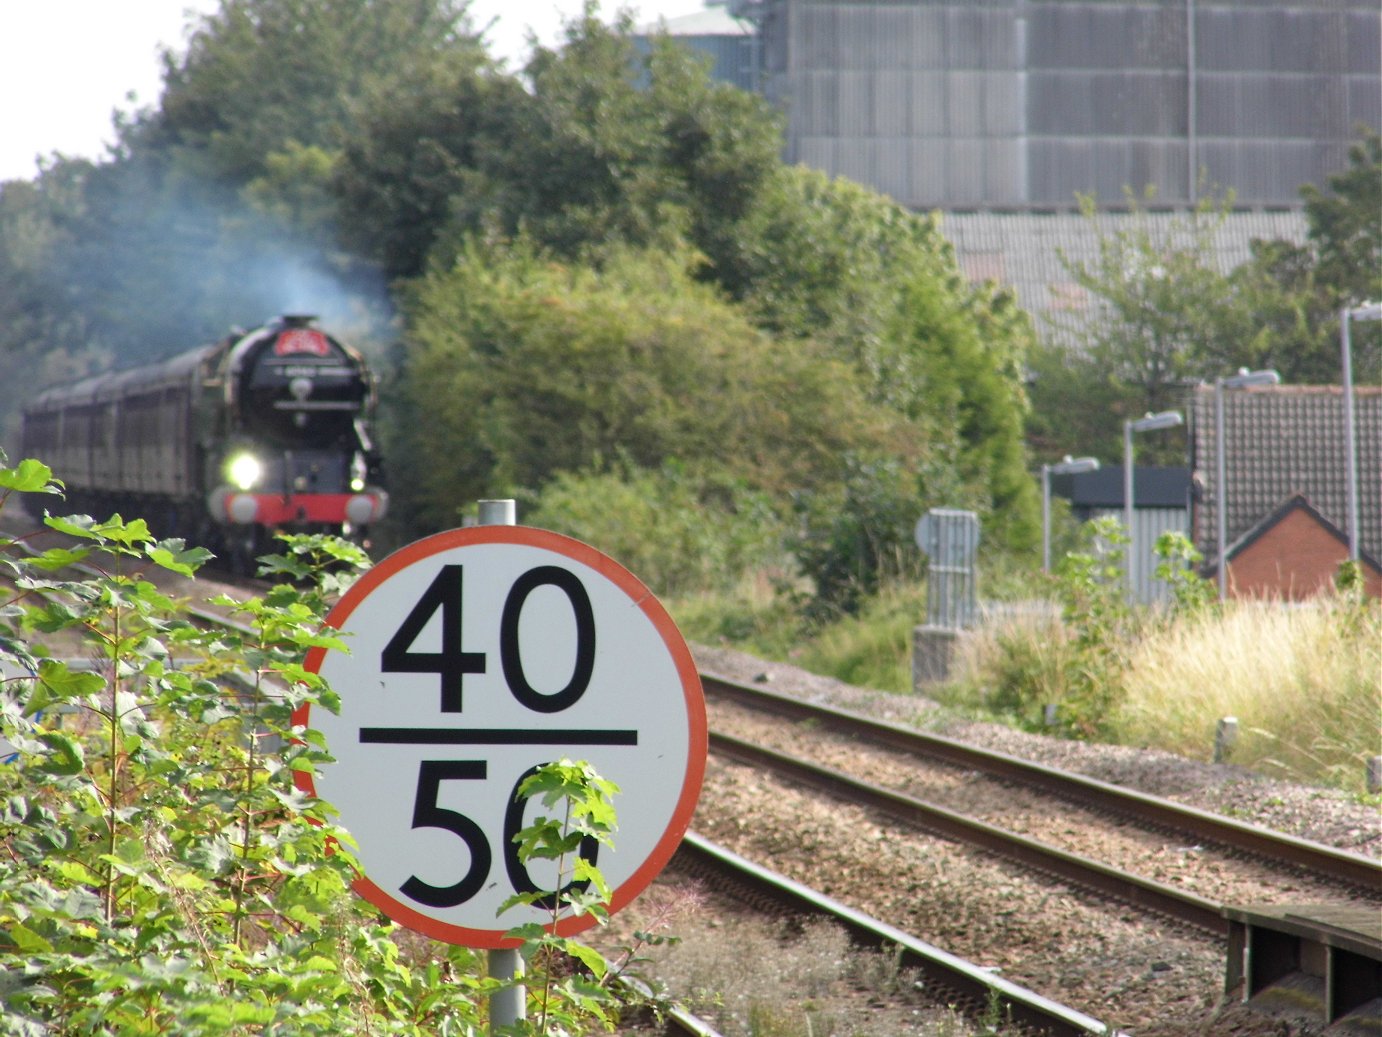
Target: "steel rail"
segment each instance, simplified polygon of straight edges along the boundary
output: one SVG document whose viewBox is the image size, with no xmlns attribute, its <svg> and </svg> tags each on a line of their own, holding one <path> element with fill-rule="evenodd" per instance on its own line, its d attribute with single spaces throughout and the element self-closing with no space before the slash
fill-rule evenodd
<svg viewBox="0 0 1382 1037">
<path fill-rule="evenodd" d="M 1145 824 L 1168 828 L 1275 862 L 1302 868 L 1315 875 L 1374 892 L 1382 889 L 1382 864 L 1356 853 L 1258 827 L 1099 780 L 997 752 L 968 745 L 960 741 L 877 720 L 834 707 L 812 704 L 702 671 L 702 682 L 707 694 L 723 696 L 751 708 L 772 712 L 792 719 L 820 721 L 834 733 L 849 734 L 914 755 L 936 759 L 1021 784 L 1039 787 L 1065 798 L 1121 814 Z"/>
<path fill-rule="evenodd" d="M 729 876 L 731 881 L 793 912 L 827 916 L 845 928 L 856 943 L 899 953 L 902 965 L 919 971 L 931 983 L 980 1007 L 997 1005 L 1003 1017 L 1048 1037 L 1083 1037 L 1094 1034 L 1120 1037 L 1100 1021 L 1002 978 L 976 964 L 969 962 L 725 849 L 692 831 L 686 834 L 674 859 L 690 871 Z"/>
<path fill-rule="evenodd" d="M 1129 873 L 926 802 L 781 753 L 712 731 L 709 744 L 713 751 L 752 766 L 774 770 L 813 787 L 886 813 L 897 820 L 992 852 L 1030 868 L 1069 881 L 1146 910 L 1154 911 L 1221 937 L 1228 935 L 1228 924 L 1217 903 Z"/>
</svg>

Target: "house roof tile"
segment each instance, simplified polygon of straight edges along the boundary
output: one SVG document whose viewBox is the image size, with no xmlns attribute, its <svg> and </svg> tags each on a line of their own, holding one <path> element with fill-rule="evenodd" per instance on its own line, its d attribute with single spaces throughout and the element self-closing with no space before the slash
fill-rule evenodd
<svg viewBox="0 0 1382 1037">
<path fill-rule="evenodd" d="M 1224 417 L 1226 530 L 1228 544 L 1236 541 L 1280 507 L 1282 501 L 1300 494 L 1338 529 L 1347 530 L 1348 521 L 1343 394 L 1339 386 L 1264 386 L 1223 392 Z M 1382 386 L 1355 388 L 1355 439 L 1358 479 L 1359 549 L 1376 558 L 1382 556 Z M 1193 533 L 1196 546 L 1210 559 L 1217 553 L 1217 511 L 1221 498 L 1218 481 L 1214 387 L 1202 386 L 1191 394 L 1190 448 L 1197 500 Z"/>
</svg>

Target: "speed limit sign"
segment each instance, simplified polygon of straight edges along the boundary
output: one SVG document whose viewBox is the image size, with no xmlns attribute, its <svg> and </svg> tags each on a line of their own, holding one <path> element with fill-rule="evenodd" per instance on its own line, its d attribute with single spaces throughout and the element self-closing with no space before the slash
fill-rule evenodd
<svg viewBox="0 0 1382 1037">
<path fill-rule="evenodd" d="M 498 916 L 500 905 L 515 893 L 552 891 L 559 881 L 553 863 L 519 861 L 512 836 L 534 820 L 542 806 L 516 801 L 516 788 L 535 768 L 562 758 L 585 760 L 622 790 L 613 798 L 618 824 L 611 846 L 582 846 L 611 887 L 611 911 L 625 906 L 646 887 L 672 856 L 690 822 L 703 779 L 707 740 L 704 700 L 693 659 L 670 617 L 642 583 L 611 559 L 579 541 L 536 528 L 492 525 L 451 531 L 420 540 L 380 562 L 352 586 L 327 618 L 348 644 L 348 651 L 315 649 L 306 666 L 326 679 L 341 700 L 339 715 L 318 706 L 300 707 L 293 722 L 323 732 L 334 761 L 298 775 L 299 787 L 330 802 L 356 841 L 362 870 L 354 889 L 396 922 L 446 942 L 481 948 L 513 946 L 502 934 L 518 924 L 551 920 L 539 907 L 518 906 Z M 568 936 L 595 923 L 589 915 L 561 919 L 556 933 Z"/>
</svg>

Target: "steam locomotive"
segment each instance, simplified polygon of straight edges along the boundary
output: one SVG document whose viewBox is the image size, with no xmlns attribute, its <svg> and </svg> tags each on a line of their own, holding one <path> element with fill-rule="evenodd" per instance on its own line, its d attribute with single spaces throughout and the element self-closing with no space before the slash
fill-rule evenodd
<svg viewBox="0 0 1382 1037">
<path fill-rule="evenodd" d="M 66 484 L 70 507 L 101 517 L 116 512 L 145 518 L 158 536 L 177 535 L 226 557 L 237 571 L 248 571 L 255 557 L 271 549 L 274 531 L 332 532 L 361 540 L 388 509 L 379 459 L 368 428 L 376 400 L 376 384 L 361 355 L 318 328 L 313 317 L 293 314 L 162 361 L 47 389 L 24 408 L 22 455 L 42 459 Z"/>
</svg>

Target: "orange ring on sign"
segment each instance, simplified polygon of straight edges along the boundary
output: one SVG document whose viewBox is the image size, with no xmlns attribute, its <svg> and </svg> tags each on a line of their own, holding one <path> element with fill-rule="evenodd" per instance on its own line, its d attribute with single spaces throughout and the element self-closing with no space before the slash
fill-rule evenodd
<svg viewBox="0 0 1382 1037">
<path fill-rule="evenodd" d="M 612 914 L 631 903 L 667 865 L 689 827 L 703 783 L 708 746 L 706 711 L 699 675 L 687 645 L 669 614 L 648 588 L 621 564 L 581 541 L 551 531 L 525 526 L 491 525 L 456 529 L 429 536 L 399 549 L 366 571 L 346 592 L 326 618 L 326 624 L 340 631 L 356 608 L 378 587 L 400 571 L 443 551 L 484 544 L 511 544 L 544 549 L 576 561 L 599 573 L 625 593 L 652 623 L 674 663 L 687 711 L 688 733 L 687 769 L 677 802 L 664 832 L 643 862 L 611 894 L 608 911 Z M 445 943 L 484 949 L 516 948 L 522 941 L 504 938 L 505 929 L 477 929 L 444 922 L 408 906 L 362 874 L 351 884 L 355 892 L 397 923 Z M 592 915 L 566 916 L 546 928 L 559 936 L 571 936 L 597 924 Z M 316 646 L 308 651 L 304 668 L 319 675 L 328 649 Z M 301 791 L 317 796 L 313 773 L 295 770 L 294 783 Z M 292 714 L 293 726 L 310 727 L 310 704 L 302 704 Z"/>
</svg>

